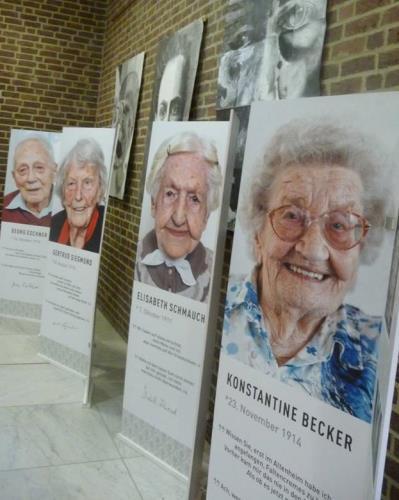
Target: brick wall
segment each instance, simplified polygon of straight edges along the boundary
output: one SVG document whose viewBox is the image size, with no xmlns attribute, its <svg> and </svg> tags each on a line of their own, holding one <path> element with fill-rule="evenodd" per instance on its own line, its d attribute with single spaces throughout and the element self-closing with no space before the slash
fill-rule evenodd
<svg viewBox="0 0 399 500">
<path fill-rule="evenodd" d="M 329 0 L 330 7 L 328 14 L 328 28 L 323 62 L 322 77 L 323 93 L 327 95 L 388 90 L 399 90 L 399 0 Z M 393 408 L 383 491 L 383 497 L 393 499 L 399 498 L 399 403 L 398 399 L 399 377 L 397 377 Z"/>
<path fill-rule="evenodd" d="M 143 79 L 125 199 L 121 201 L 111 199 L 105 233 L 104 249 L 101 267 L 99 301 L 103 310 L 122 334 L 127 336 L 134 261 L 140 213 L 139 194 L 151 103 L 157 46 L 160 37 L 171 33 L 200 17 L 206 18 L 200 61 L 191 115 L 191 119 L 215 119 L 215 102 L 218 56 L 222 46 L 224 0 L 19 0 L 0 0 L 0 138 L 0 194 L 3 188 L 9 132 L 10 127 L 42 128 L 48 130 L 58 130 L 64 125 L 109 126 L 111 121 L 116 65 L 141 51 L 146 51 Z M 399 0 L 329 0 L 327 37 L 322 70 L 322 88 L 325 95 L 399 88 Z M 385 498 L 399 498 L 399 408 L 397 383 L 393 410 L 384 488 Z M 224 287 L 226 279 L 231 240 L 227 241 Z M 215 368 L 212 397 L 216 378 Z"/>
<path fill-rule="evenodd" d="M 127 192 L 124 201 L 112 199 L 110 203 L 105 238 L 100 280 L 100 302 L 103 310 L 123 335 L 127 336 L 134 262 L 140 215 L 139 194 L 152 96 L 152 90 L 158 41 L 163 36 L 174 32 L 190 22 L 203 16 L 207 19 L 205 28 L 192 110 L 191 119 L 215 119 L 215 102 L 218 55 L 221 49 L 223 33 L 223 13 L 226 1 L 189 1 L 181 0 L 143 1 L 111 1 L 109 5 L 97 120 L 98 125 L 110 125 L 114 88 L 114 73 L 116 65 L 141 51 L 146 51 L 142 91 L 127 183 Z M 328 11 L 328 29 L 322 69 L 322 93 L 328 95 L 399 88 L 399 2 L 395 0 L 330 0 Z M 384 492 L 387 498 L 399 498 L 399 406 L 396 390 L 388 454 Z M 231 242 L 230 238 L 227 245 L 224 274 L 226 279 Z M 212 394 L 213 400 L 216 377 L 216 360 Z M 216 346 L 215 359 L 219 356 Z"/>
<path fill-rule="evenodd" d="M 69 0 L 65 1 L 57 0 L 0 0 L 0 188 L 1 198 L 3 193 L 5 176 L 5 168 L 8 150 L 9 132 L 11 128 L 32 128 L 45 130 L 58 131 L 64 126 L 94 126 L 95 120 L 105 23 L 107 0 Z"/>
<path fill-rule="evenodd" d="M 142 51 L 146 52 L 144 64 L 142 88 L 139 102 L 137 120 L 124 201 L 110 198 L 104 241 L 102 262 L 100 274 L 100 293 L 99 298 L 101 307 L 122 334 L 127 336 L 135 254 L 140 218 L 139 194 L 152 99 L 152 93 L 158 44 L 160 37 L 173 33 L 180 28 L 202 17 L 206 18 L 203 41 L 191 114 L 191 119 L 215 119 L 214 103 L 216 90 L 217 62 L 222 40 L 224 1 L 185 0 L 177 2 L 172 0 L 154 1 L 139 0 L 131 2 L 111 0 L 109 6 L 102 72 L 101 77 L 97 121 L 98 125 L 106 126 L 111 124 L 115 77 L 115 67 L 130 57 Z"/>
</svg>

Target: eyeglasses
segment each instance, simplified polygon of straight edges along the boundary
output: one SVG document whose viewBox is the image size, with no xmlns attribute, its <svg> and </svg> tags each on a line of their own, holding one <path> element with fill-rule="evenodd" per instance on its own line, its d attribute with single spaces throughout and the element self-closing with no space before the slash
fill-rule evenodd
<svg viewBox="0 0 399 500">
<path fill-rule="evenodd" d="M 370 225 L 365 218 L 357 214 L 350 212 L 338 210 L 329 211 L 317 217 L 311 217 L 307 210 L 301 208 L 294 205 L 285 205 L 268 212 L 272 227 L 275 233 L 282 241 L 289 242 L 295 242 L 303 236 L 313 222 L 318 222 L 325 240 L 334 248 L 340 250 L 348 250 L 358 245 L 365 237 L 370 227 Z"/>
<path fill-rule="evenodd" d="M 298 30 L 310 22 L 319 20 L 321 16 L 320 9 L 317 2 L 310 0 L 290 0 L 279 9 L 278 16 L 278 24 L 281 29 L 292 31 Z"/>
</svg>

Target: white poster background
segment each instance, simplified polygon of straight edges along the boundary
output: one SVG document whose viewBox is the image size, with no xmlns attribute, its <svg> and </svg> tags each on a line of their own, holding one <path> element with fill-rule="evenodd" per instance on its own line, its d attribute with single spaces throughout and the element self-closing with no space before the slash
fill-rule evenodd
<svg viewBox="0 0 399 500">
<path fill-rule="evenodd" d="M 0 286 L 0 297 L 9 300 L 41 305 L 43 297 L 43 289 L 47 250 L 49 228 L 32 225 L 9 222 L 2 222 L 0 244 L 0 271 L 1 275 Z M 12 174 L 14 163 L 14 155 L 15 147 L 24 139 L 40 137 L 49 142 L 53 146 L 55 162 L 59 157 L 59 143 L 61 134 L 57 133 L 17 129 L 13 129 L 10 136 L 4 196 L 17 189 Z"/>
<path fill-rule="evenodd" d="M 101 250 L 97 253 L 72 247 L 54 242 L 49 242 L 47 257 L 48 263 L 45 280 L 41 327 L 40 334 L 58 343 L 87 356 L 90 354 L 96 298 L 100 254 Z M 79 139 L 86 138 L 94 138 L 101 146 L 104 154 L 105 164 L 109 175 L 114 137 L 114 129 L 80 128 L 64 128 L 62 136 L 61 159 L 66 155 Z M 60 200 L 57 196 L 57 206 L 53 213 L 63 209 Z"/>
<path fill-rule="evenodd" d="M 356 95 L 356 100 L 352 95 L 338 97 L 342 103 L 338 111 L 335 101 L 323 98 L 290 99 L 289 101 L 270 102 L 265 106 L 252 106 L 244 160 L 245 176 L 249 176 L 257 161 L 261 161 L 265 146 L 266 138 L 271 137 L 274 131 L 291 119 L 307 117 L 310 113 L 308 109 L 312 109 L 311 115 L 316 118 L 327 117 L 333 123 L 346 126 L 351 125 L 357 130 L 373 137 L 377 137 L 388 157 L 399 144 L 399 137 L 397 123 L 397 115 L 392 108 L 392 99 L 397 99 L 397 95 L 389 93 L 370 94 Z M 395 232 L 386 235 L 376 261 L 371 265 L 360 264 L 355 288 L 346 297 L 346 302 L 358 307 L 372 315 L 384 315 L 390 268 Z M 235 244 L 232 254 L 230 268 L 233 273 L 238 269 L 251 269 L 254 263 L 251 257 L 242 226 L 239 220 L 235 228 Z M 393 193 L 397 192 L 399 179 L 396 175 L 389 182 Z M 251 118 L 262 123 L 262 127 L 256 126 Z M 390 175 L 388 171 L 381 171 L 381 176 Z M 238 204 L 238 214 L 242 203 L 241 195 Z M 381 122 L 382 116 L 384 130 L 381 134 Z M 352 122 L 355 115 L 356 123 Z M 244 190 L 245 179 L 242 184 Z"/>
<path fill-rule="evenodd" d="M 215 143 L 218 151 L 219 162 L 223 170 L 225 167 L 227 156 L 227 152 L 226 148 L 228 132 L 226 122 L 221 123 L 215 122 L 153 122 L 149 154 L 148 167 L 146 173 L 146 178 L 148 177 L 153 158 L 160 144 L 169 137 L 183 131 L 194 131 L 199 135 Z M 154 220 L 151 214 L 151 198 L 144 187 L 139 236 L 140 241 L 154 226 Z M 211 212 L 207 225 L 202 235 L 201 240 L 204 246 L 211 249 L 215 248 L 217 235 L 217 229 L 220 213 L 220 209 Z M 224 177 L 224 169 L 222 173 Z"/>
<path fill-rule="evenodd" d="M 360 444 L 353 450 L 349 461 L 344 453 L 341 458 L 337 450 L 330 449 L 323 440 L 308 441 L 307 449 L 288 448 L 283 437 L 278 434 L 271 437 L 268 432 L 255 432 L 256 426 L 252 421 L 229 406 L 231 391 L 225 387 L 223 376 L 231 366 L 232 360 L 222 353 L 220 360 L 207 496 L 211 500 L 218 500 L 230 496 L 234 498 L 260 498 L 258 489 L 253 489 L 256 481 L 232 463 L 232 459 L 225 447 L 226 439 L 224 427 L 232 427 L 240 438 L 251 443 L 264 442 L 265 451 L 272 457 L 280 457 L 282 464 L 297 471 L 304 478 L 314 477 L 315 484 L 332 498 L 343 499 L 351 498 L 362 500 L 374 497 L 374 491 L 371 455 L 371 426 L 356 418 L 343 413 L 303 394 L 297 394 L 274 379 L 265 377 L 256 380 L 263 383 L 271 392 L 280 394 L 281 399 L 299 397 L 297 404 L 305 411 L 352 435 Z M 357 130 L 377 138 L 388 159 L 397 148 L 399 137 L 397 122 L 397 110 L 399 103 L 399 94 L 395 93 L 318 98 L 262 103 L 252 106 L 244 162 L 244 179 L 249 177 L 257 161 L 261 160 L 266 143 L 280 126 L 296 118 L 328 117 L 333 124 L 351 126 Z M 393 230 L 391 234 L 386 234 L 379 256 L 371 266 L 361 265 L 355 287 L 345 298 L 345 302 L 358 306 L 369 314 L 384 315 L 394 236 Z M 238 218 L 235 231 L 230 270 L 231 274 L 245 274 L 255 265 L 249 255 L 245 234 Z M 382 172 L 378 182 L 388 175 L 396 209 L 398 206 L 398 176 L 387 170 Z M 252 368 L 236 363 L 234 367 L 235 373 L 248 380 L 258 376 Z M 381 344 L 382 350 L 378 364 L 390 365 L 392 359 L 384 348 L 386 332 L 383 332 Z M 284 498 L 279 491 L 266 495 L 266 489 L 263 493 L 265 498 Z M 284 419 L 277 415 L 274 424 L 281 429 L 284 425 Z M 238 407 L 245 403 L 240 395 L 235 394 Z M 387 388 L 386 375 L 381 377 L 382 389 Z M 391 352 L 397 352 L 397 339 L 391 344 L 396 346 Z M 386 394 L 381 394 L 381 400 L 386 403 Z M 244 199 L 240 193 L 239 210 Z M 290 430 L 297 434 L 300 429 L 295 427 Z M 241 182 L 241 191 L 245 190 L 245 182 Z M 229 488 L 229 495 L 222 493 L 227 491 L 222 487 Z M 394 377 L 395 365 L 389 377 Z M 247 491 L 257 492 L 252 497 Z M 296 498 L 293 493 L 286 498 Z M 321 494 L 320 498 L 330 498 Z M 388 397 L 391 402 L 392 391 Z"/>
<path fill-rule="evenodd" d="M 93 329 L 99 259 L 99 255 L 96 253 L 70 247 L 49 241 L 48 245 L 47 264 L 41 326 L 40 334 L 88 357 L 91 351 L 91 339 Z"/>
<path fill-rule="evenodd" d="M 256 370 L 221 353 L 218 377 L 218 396 L 215 413 L 212 440 L 212 450 L 208 481 L 207 498 L 212 500 L 235 499 L 329 500 L 336 499 L 366 500 L 372 498 L 370 425 L 309 396 L 303 394 L 281 382 L 266 376 Z M 259 391 L 249 396 L 234 388 L 235 379 L 257 387 Z M 270 406 L 265 405 L 259 394 L 261 389 L 272 397 Z M 284 411 L 279 403 L 285 403 Z"/>
<path fill-rule="evenodd" d="M 127 410 L 179 442 L 190 448 L 193 444 L 193 434 L 198 401 L 199 382 L 202 374 L 202 361 L 207 321 L 207 305 L 139 282 L 134 280 L 134 287 L 131 313 L 130 332 L 133 336 L 133 347 L 128 350 L 127 371 L 124 396 L 124 406 Z M 194 312 L 200 320 L 188 319 L 177 312 L 180 308 L 186 308 Z M 154 306 L 145 302 L 145 297 L 150 297 L 160 305 Z"/>
<path fill-rule="evenodd" d="M 8 222 L 3 222 L 1 226 L 0 265 L 1 280 L 0 283 L 0 297 L 4 299 L 15 301 L 41 305 L 43 297 L 43 290 L 46 262 L 49 232 L 49 228 Z"/>
<path fill-rule="evenodd" d="M 203 303 L 135 281 L 133 289 L 123 408 L 130 413 L 135 415 L 172 438 L 191 449 L 194 443 L 195 429 L 207 328 L 209 304 Z M 229 122 L 155 122 L 153 127 L 147 172 L 148 177 L 152 160 L 157 149 L 163 140 L 184 131 L 192 131 L 213 141 L 217 147 L 219 161 L 224 177 L 226 163 L 229 132 Z M 210 215 L 206 229 L 202 235 L 201 242 L 210 249 L 216 249 L 220 212 L 219 208 Z M 150 213 L 151 199 L 145 191 L 143 200 L 139 239 L 143 238 L 153 227 L 154 223 Z M 194 312 L 195 320 L 186 317 L 178 312 L 181 307 Z M 152 299 L 153 305 L 146 302 L 146 295 Z"/>
</svg>

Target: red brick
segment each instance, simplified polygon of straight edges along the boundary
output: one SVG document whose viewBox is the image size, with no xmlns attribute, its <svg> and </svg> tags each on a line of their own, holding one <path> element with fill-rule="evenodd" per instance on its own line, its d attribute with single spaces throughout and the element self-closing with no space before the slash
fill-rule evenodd
<svg viewBox="0 0 399 500">
<path fill-rule="evenodd" d="M 386 11 L 385 12 L 382 19 L 382 23 L 383 25 L 397 22 L 399 21 L 399 5 L 397 5 Z"/>
<path fill-rule="evenodd" d="M 367 48 L 372 50 L 381 47 L 384 43 L 384 33 L 385 32 L 381 31 L 380 32 L 374 33 L 369 36 L 368 35 L 367 44 Z"/>
<path fill-rule="evenodd" d="M 353 39 L 344 41 L 334 45 L 331 50 L 331 58 L 335 59 L 336 58 L 340 58 L 349 56 L 353 55 L 357 55 L 364 50 L 366 42 L 366 37 L 358 37 Z"/>
<path fill-rule="evenodd" d="M 395 26 L 395 27 L 389 29 L 388 32 L 388 43 L 390 44 L 394 44 L 399 42 L 399 26 Z"/>
<path fill-rule="evenodd" d="M 344 6 L 339 9 L 338 18 L 339 22 L 343 22 L 347 19 L 352 17 L 353 16 L 354 8 L 354 4 L 352 3 L 350 3 Z"/>
<path fill-rule="evenodd" d="M 357 0 L 356 4 L 355 13 L 358 14 L 363 14 L 372 10 L 380 8 L 391 3 L 391 0 Z"/>
<path fill-rule="evenodd" d="M 376 13 L 375 13 L 362 17 L 346 24 L 344 32 L 345 32 L 345 36 L 350 36 L 355 35 L 369 31 L 378 27 L 380 15 Z"/>
<path fill-rule="evenodd" d="M 399 48 L 396 48 L 379 54 L 379 60 L 378 67 L 381 68 L 385 68 L 390 66 L 399 65 Z"/>
<path fill-rule="evenodd" d="M 334 11 L 327 11 L 326 19 L 327 25 L 328 27 L 336 22 L 337 22 L 338 15 L 336 10 Z"/>
<path fill-rule="evenodd" d="M 390 457 L 391 456 L 387 456 L 386 460 L 385 469 L 385 473 L 390 477 L 395 478 L 399 478 L 399 461 Z"/>
<path fill-rule="evenodd" d="M 393 500 L 398 499 L 399 499 L 399 487 L 394 484 L 392 484 L 390 485 L 389 494 L 389 498 Z"/>
<path fill-rule="evenodd" d="M 367 71 L 374 69 L 375 65 L 375 56 L 364 56 L 347 61 L 342 64 L 342 68 L 341 73 L 342 76 L 346 76 L 357 73 Z"/>
<path fill-rule="evenodd" d="M 331 78 L 335 78 L 338 76 L 339 72 L 339 66 L 335 64 L 332 64 L 328 65 L 323 65 L 322 69 L 321 70 L 321 79 L 323 80 Z"/>
<path fill-rule="evenodd" d="M 366 82 L 366 88 L 369 92 L 370 91 L 381 89 L 382 85 L 382 76 L 380 75 L 371 75 L 367 77 Z"/>
<path fill-rule="evenodd" d="M 343 27 L 342 25 L 338 25 L 333 27 L 326 30 L 326 37 L 325 42 L 326 44 L 331 43 L 337 41 L 342 38 Z"/>
<path fill-rule="evenodd" d="M 391 417 L 391 421 L 390 426 L 391 430 L 396 431 L 394 432 L 399 433 L 399 414 L 394 411 L 393 410 Z"/>
<path fill-rule="evenodd" d="M 361 77 L 355 77 L 357 78 L 352 78 L 335 82 L 331 84 L 331 94 L 334 95 L 354 93 L 361 91 L 362 81 Z"/>
<path fill-rule="evenodd" d="M 399 69 L 391 72 L 390 72 L 386 75 L 385 84 L 385 88 L 389 88 L 397 86 L 399 86 Z"/>
</svg>

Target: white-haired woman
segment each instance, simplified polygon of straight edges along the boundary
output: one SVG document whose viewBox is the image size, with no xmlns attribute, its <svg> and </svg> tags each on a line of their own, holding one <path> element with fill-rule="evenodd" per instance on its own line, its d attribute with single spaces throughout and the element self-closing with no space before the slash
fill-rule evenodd
<svg viewBox="0 0 399 500">
<path fill-rule="evenodd" d="M 136 280 L 200 301 L 206 301 L 209 289 L 212 265 L 212 252 L 201 243 L 201 236 L 206 227 L 210 213 L 219 206 L 222 177 L 215 145 L 194 133 L 184 132 L 164 141 L 156 152 L 147 181 L 146 188 L 151 197 L 151 212 L 154 219 L 154 228 L 138 243 L 136 270 Z"/>
<path fill-rule="evenodd" d="M 70 246 L 94 252 L 99 251 L 104 213 L 103 201 L 107 186 L 107 170 L 105 166 L 103 152 L 99 144 L 93 138 L 85 138 L 79 140 L 66 156 L 62 162 L 57 176 L 56 187 L 57 192 L 61 199 L 64 209 L 52 217 L 50 233 L 50 240 Z"/>
<path fill-rule="evenodd" d="M 253 272 L 244 279 L 230 280 L 224 326 L 223 349 L 229 355 L 261 371 L 367 422 L 371 420 L 377 361 L 377 342 L 381 327 L 381 319 L 367 315 L 359 309 L 344 303 L 345 295 L 354 286 L 360 258 L 373 259 L 383 234 L 384 212 L 387 196 L 379 180 L 381 175 L 379 159 L 366 140 L 355 132 L 324 123 L 297 120 L 280 128 L 268 146 L 263 160 L 254 174 L 247 198 L 243 224 L 248 231 L 256 262 Z"/>
</svg>

